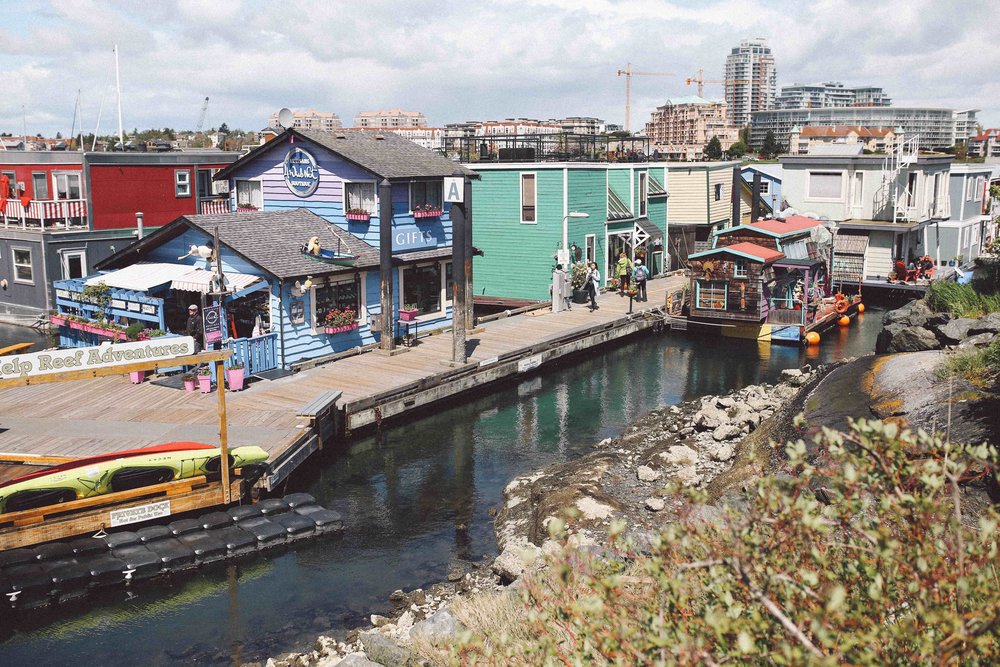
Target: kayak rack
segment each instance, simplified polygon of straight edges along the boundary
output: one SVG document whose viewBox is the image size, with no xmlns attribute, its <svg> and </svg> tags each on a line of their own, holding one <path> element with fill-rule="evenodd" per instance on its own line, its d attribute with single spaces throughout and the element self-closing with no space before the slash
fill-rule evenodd
<svg viewBox="0 0 1000 667">
<path fill-rule="evenodd" d="M 0 552 L 0 617 L 5 609 L 30 609 L 76 600 L 97 589 L 121 586 L 131 587 L 142 581 L 194 569 L 207 564 L 228 560 L 319 535 L 339 533 L 344 529 L 343 518 L 338 512 L 324 508 L 308 493 L 295 493 L 286 496 L 173 521 L 165 525 L 150 525 L 137 530 L 108 533 Z"/>
</svg>

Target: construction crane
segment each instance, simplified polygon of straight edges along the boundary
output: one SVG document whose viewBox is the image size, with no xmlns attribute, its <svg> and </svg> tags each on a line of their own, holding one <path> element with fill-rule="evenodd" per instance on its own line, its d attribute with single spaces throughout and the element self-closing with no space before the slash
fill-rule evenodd
<svg viewBox="0 0 1000 667">
<path fill-rule="evenodd" d="M 748 84 L 752 82 L 750 80 L 736 79 L 731 79 L 703 80 L 703 69 L 699 68 L 698 73 L 696 77 L 686 79 L 686 83 L 689 87 L 693 83 L 697 83 L 698 87 L 698 96 L 703 98 L 703 85 L 706 83 L 737 84 Z"/>
<path fill-rule="evenodd" d="M 631 78 L 633 75 L 646 76 L 674 76 L 674 73 L 631 71 L 631 63 L 627 63 L 626 69 L 617 69 L 617 76 L 626 76 L 626 117 L 625 130 L 630 132 L 630 102 Z"/>
<path fill-rule="evenodd" d="M 196 135 L 201 133 L 203 126 L 207 116 L 207 111 L 210 97 L 206 96 L 203 103 L 198 121 L 195 132 Z"/>
</svg>

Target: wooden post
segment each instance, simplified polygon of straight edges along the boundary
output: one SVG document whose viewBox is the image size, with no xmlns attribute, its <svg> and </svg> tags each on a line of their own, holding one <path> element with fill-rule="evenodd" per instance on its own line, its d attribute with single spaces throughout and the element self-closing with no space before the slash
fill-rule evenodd
<svg viewBox="0 0 1000 667">
<path fill-rule="evenodd" d="M 215 362 L 218 401 L 221 479 L 223 487 L 223 500 L 227 504 L 232 503 L 230 483 L 230 471 L 228 457 L 228 445 L 227 422 L 225 395 L 225 377 L 224 362 L 221 358 Z"/>
<path fill-rule="evenodd" d="M 379 183 L 378 194 L 379 218 L 380 283 L 381 328 L 380 335 L 380 350 L 385 351 L 394 350 L 393 272 L 392 259 L 392 187 L 387 178 Z"/>
<path fill-rule="evenodd" d="M 475 319 L 473 295 L 473 237 L 472 224 L 473 220 L 472 199 L 472 182 L 467 176 L 464 182 L 463 204 L 465 213 L 465 252 L 464 256 L 465 266 L 465 289 L 466 293 L 465 308 L 466 327 L 469 331 L 475 328 Z"/>
<path fill-rule="evenodd" d="M 453 336 L 452 362 L 456 364 L 463 364 L 467 362 L 466 348 L 467 308 L 466 299 L 467 293 L 466 232 L 466 215 L 468 208 L 468 203 L 453 203 L 451 209 L 452 235 L 452 256 L 453 278 L 452 290 L 453 306 L 452 312 L 453 322 L 452 330 Z M 460 171 L 454 175 L 461 175 Z"/>
</svg>

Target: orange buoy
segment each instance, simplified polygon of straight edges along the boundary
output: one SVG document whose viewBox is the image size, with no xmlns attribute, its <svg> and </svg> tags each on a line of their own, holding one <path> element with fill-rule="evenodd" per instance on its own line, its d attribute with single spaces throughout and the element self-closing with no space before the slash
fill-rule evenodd
<svg viewBox="0 0 1000 667">
<path fill-rule="evenodd" d="M 862 313 L 865 311 L 865 307 L 863 303 L 858 303 L 857 307 L 857 311 L 858 313 Z"/>
<path fill-rule="evenodd" d="M 820 341 L 820 336 L 816 331 L 811 331 L 806 334 L 805 339 L 808 345 L 817 345 Z"/>
<path fill-rule="evenodd" d="M 838 320 L 838 324 L 843 327 L 848 326 L 850 325 L 851 321 L 849 316 L 845 315 L 844 315 Z"/>
</svg>

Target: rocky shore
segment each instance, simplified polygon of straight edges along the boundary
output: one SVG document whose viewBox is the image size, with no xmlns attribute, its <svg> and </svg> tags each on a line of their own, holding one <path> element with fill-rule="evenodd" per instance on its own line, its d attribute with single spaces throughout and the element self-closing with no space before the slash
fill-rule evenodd
<svg viewBox="0 0 1000 667">
<path fill-rule="evenodd" d="M 654 410 L 629 426 L 621 437 L 602 441 L 590 455 L 514 479 L 505 489 L 503 506 L 495 520 L 500 554 L 494 561 L 451 572 L 449 579 L 426 590 L 395 591 L 390 598 L 395 610 L 389 617 L 373 615 L 369 626 L 348 633 L 340 639 L 321 635 L 311 651 L 285 655 L 267 660 L 266 667 L 346 667 L 418 665 L 430 649 L 452 645 L 463 627 L 450 609 L 456 597 L 490 592 L 500 595 L 528 569 L 541 567 L 543 554 L 557 545 L 547 540 L 547 523 L 554 517 L 565 519 L 569 508 L 571 541 L 582 549 L 602 550 L 612 521 L 625 521 L 634 544 L 648 543 L 658 529 L 678 517 L 679 508 L 667 488 L 670 483 L 704 489 L 714 503 L 736 492 L 770 466 L 769 440 L 786 437 L 791 415 L 801 409 L 803 392 L 817 383 L 827 369 L 807 367 L 783 371 L 781 383 L 752 385 L 724 396 L 713 396 Z M 714 505 L 702 505 L 698 511 L 710 514 Z"/>
<path fill-rule="evenodd" d="M 923 300 L 915 300 L 898 309 L 886 313 L 883 321 L 884 327 L 877 340 L 876 353 L 916 352 L 945 349 L 953 347 L 962 349 L 986 347 L 1000 332 L 1000 313 L 990 313 L 979 319 L 953 317 L 950 313 L 934 313 Z"/>
</svg>

